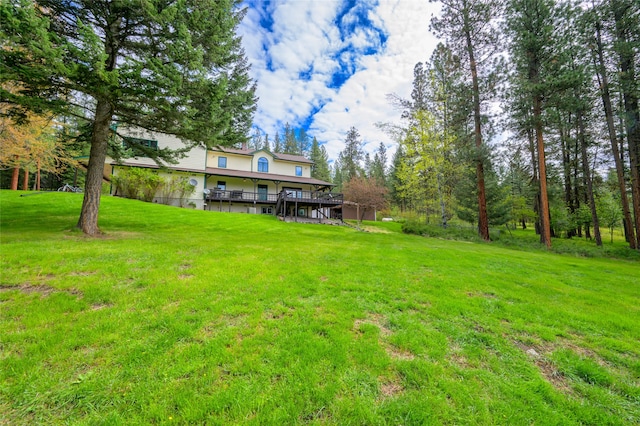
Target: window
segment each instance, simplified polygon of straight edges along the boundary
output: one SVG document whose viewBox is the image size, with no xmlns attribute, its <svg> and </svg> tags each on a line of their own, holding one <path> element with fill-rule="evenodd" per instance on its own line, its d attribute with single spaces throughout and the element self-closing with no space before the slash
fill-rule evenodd
<svg viewBox="0 0 640 426">
<path fill-rule="evenodd" d="M 133 150 L 133 156 L 144 156 L 150 151 L 158 151 L 158 141 L 156 140 L 144 139 L 132 137 L 123 137 L 123 142 L 122 144 L 124 148 Z"/>
<path fill-rule="evenodd" d="M 300 166 L 296 166 L 295 169 L 295 175 L 298 176 L 302 176 L 302 167 Z"/>
<path fill-rule="evenodd" d="M 217 184 L 217 189 L 222 190 L 226 190 L 226 182 L 224 181 L 218 181 Z"/>
<path fill-rule="evenodd" d="M 260 157 L 258 160 L 258 172 L 268 172 L 268 160 L 264 157 Z"/>
<path fill-rule="evenodd" d="M 272 208 L 270 207 L 263 207 L 262 209 L 262 213 L 265 214 L 272 214 Z"/>
<path fill-rule="evenodd" d="M 218 168 L 226 168 L 227 166 L 227 157 L 218 156 Z"/>
</svg>

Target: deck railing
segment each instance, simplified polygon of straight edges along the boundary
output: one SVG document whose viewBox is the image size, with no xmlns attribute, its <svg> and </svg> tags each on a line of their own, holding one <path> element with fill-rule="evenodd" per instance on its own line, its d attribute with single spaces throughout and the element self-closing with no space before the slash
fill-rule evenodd
<svg viewBox="0 0 640 426">
<path fill-rule="evenodd" d="M 280 196 L 287 201 L 307 202 L 307 201 L 325 204 L 343 204 L 343 193 L 334 193 L 319 191 L 312 191 L 292 190 L 288 189 L 281 191 Z"/>
<path fill-rule="evenodd" d="M 278 194 L 248 192 L 243 190 L 228 190 L 210 189 L 208 194 L 205 194 L 205 200 L 210 201 L 224 201 L 251 202 L 255 201 L 262 202 L 268 202 L 275 203 L 278 198 Z"/>
<path fill-rule="evenodd" d="M 249 192 L 242 190 L 230 190 L 210 189 L 208 193 L 204 197 L 206 201 L 214 201 L 259 202 L 276 203 L 280 197 L 286 201 L 311 202 L 325 204 L 342 204 L 343 200 L 343 194 L 339 193 L 330 193 L 321 191 L 283 190 L 279 194 L 259 192 Z"/>
</svg>

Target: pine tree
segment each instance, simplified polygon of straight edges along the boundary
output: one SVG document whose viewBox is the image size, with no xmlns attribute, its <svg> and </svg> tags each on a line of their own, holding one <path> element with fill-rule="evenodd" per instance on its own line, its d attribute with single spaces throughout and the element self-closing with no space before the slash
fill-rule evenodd
<svg viewBox="0 0 640 426">
<path fill-rule="evenodd" d="M 251 141 L 250 147 L 254 150 L 257 150 L 261 148 L 263 144 L 260 130 L 257 128 L 255 128 L 252 136 Z"/>
<path fill-rule="evenodd" d="M 630 165 L 632 201 L 635 220 L 636 247 L 640 250 L 640 94 L 640 83 L 636 73 L 636 67 L 640 61 L 638 59 L 639 54 L 638 28 L 640 28 L 640 6 L 637 0 L 609 0 L 609 4 L 615 25 L 615 38 L 614 49 L 618 55 L 620 76 L 620 85 L 624 106 L 624 124 Z"/>
<path fill-rule="evenodd" d="M 402 168 L 405 163 L 405 156 L 401 145 L 396 150 L 393 156 L 389 173 L 389 179 L 390 195 L 393 203 L 399 207 L 403 212 L 407 207 L 407 200 L 404 189 L 405 184 L 402 177 Z"/>
<path fill-rule="evenodd" d="M 311 175 L 314 178 L 328 182 L 331 181 L 331 177 L 328 162 L 328 156 L 326 150 L 324 146 L 320 146 L 316 138 L 314 136 L 311 147 L 310 158 L 314 163 L 312 168 Z"/>
<path fill-rule="evenodd" d="M 114 118 L 122 124 L 175 135 L 195 146 L 230 145 L 246 140 L 255 104 L 255 87 L 248 75 L 248 66 L 236 29 L 244 15 L 237 0 L 209 0 L 173 2 L 84 0 L 71 2 L 60 0 L 41 0 L 36 4 L 27 0 L 0 3 L 0 38 L 4 41 L 0 53 L 0 102 L 12 104 L 10 115 L 23 120 L 29 111 L 51 110 L 65 115 L 80 103 L 86 105 L 85 117 L 91 124 L 90 150 L 83 202 L 78 225 L 88 235 L 99 235 L 98 216 L 104 166 Z M 24 88 L 18 95 L 5 90 L 6 81 Z M 160 149 L 157 160 L 170 160 L 171 152 Z"/>
<path fill-rule="evenodd" d="M 282 153 L 283 151 L 282 143 L 281 142 L 279 132 L 276 132 L 275 138 L 274 139 L 273 152 L 276 153 Z"/>
<path fill-rule="evenodd" d="M 587 43 L 595 47 L 592 51 L 596 70 L 596 75 L 606 121 L 607 132 L 614 161 L 622 211 L 622 221 L 626 239 L 631 249 L 637 249 L 637 244 L 634 228 L 634 223 L 631 217 L 630 207 L 627 193 L 625 172 L 614 121 L 614 109 L 611 98 L 611 89 L 609 79 L 609 73 L 605 59 L 605 49 L 603 41 L 603 23 L 600 15 L 606 15 L 606 9 L 600 5 L 592 8 L 586 17 L 587 23 L 585 33 L 587 33 Z"/>
<path fill-rule="evenodd" d="M 361 175 L 363 171 L 361 164 L 364 158 L 363 143 L 360 139 L 360 135 L 355 127 L 351 127 L 347 134 L 345 141 L 345 146 L 339 155 L 342 174 L 342 181 L 347 182 L 352 178 Z"/>
<path fill-rule="evenodd" d="M 263 146 L 259 147 L 270 151 L 271 149 L 271 147 L 268 134 L 265 134 L 262 145 Z"/>
<path fill-rule="evenodd" d="M 343 182 L 344 182 L 342 169 L 342 165 L 339 158 L 334 161 L 332 169 L 332 181 L 335 185 L 333 189 L 334 192 L 341 192 L 343 188 Z"/>
<path fill-rule="evenodd" d="M 299 154 L 298 149 L 298 142 L 295 135 L 295 132 L 287 122 L 284 130 L 284 144 L 282 153 L 291 154 Z"/>
<path fill-rule="evenodd" d="M 491 65 L 478 59 L 484 56 L 486 61 L 491 58 L 490 52 L 495 51 L 497 47 L 498 35 L 497 29 L 493 23 L 501 14 L 501 4 L 496 0 L 442 0 L 442 16 L 432 18 L 432 29 L 439 35 L 445 37 L 450 48 L 454 49 L 459 56 L 465 58 L 469 67 L 470 79 L 470 91 L 472 106 L 474 128 L 473 132 L 476 151 L 475 157 L 478 204 L 478 228 L 480 236 L 485 240 L 490 240 L 487 212 L 484 176 L 485 161 L 483 141 L 483 121 L 481 105 L 481 98 L 486 98 L 491 94 L 489 82 L 494 78 L 491 72 Z"/>
<path fill-rule="evenodd" d="M 374 158 L 371 167 L 371 178 L 380 186 L 387 187 L 387 176 L 386 172 L 387 166 L 387 152 L 385 144 L 381 141 L 380 144 L 374 155 Z"/>
<path fill-rule="evenodd" d="M 297 154 L 305 156 L 310 155 L 310 147 L 309 136 L 303 127 L 298 131 L 298 135 L 296 139 L 297 143 Z"/>
<path fill-rule="evenodd" d="M 555 5 L 552 0 L 510 0 L 507 6 L 506 28 L 510 36 L 510 51 L 515 70 L 513 77 L 514 86 L 525 98 L 529 98 L 531 102 L 524 102 L 519 105 L 532 111 L 527 124 L 532 125 L 536 155 L 539 187 L 539 212 L 540 221 L 539 225 L 541 242 L 551 248 L 551 227 L 549 209 L 549 199 L 547 187 L 546 159 L 543 122 L 543 102 L 544 96 L 548 89 L 551 76 L 546 74 L 546 69 L 543 65 L 548 63 L 554 59 L 553 44 L 554 39 L 552 34 L 554 18 L 553 13 Z"/>
</svg>

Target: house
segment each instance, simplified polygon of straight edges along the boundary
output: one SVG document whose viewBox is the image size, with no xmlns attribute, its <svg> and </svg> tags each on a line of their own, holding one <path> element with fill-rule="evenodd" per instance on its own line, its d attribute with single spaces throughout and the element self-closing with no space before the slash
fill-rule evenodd
<svg viewBox="0 0 640 426">
<path fill-rule="evenodd" d="M 179 201 L 205 210 L 259 214 L 275 214 L 286 217 L 316 219 L 320 221 L 331 217 L 331 208 L 342 204 L 342 194 L 330 193 L 333 184 L 311 177 L 312 161 L 298 155 L 274 153 L 266 149 L 252 150 L 243 145 L 242 149 L 222 147 L 207 149 L 196 147 L 185 154 L 177 163 L 162 169 L 150 158 L 141 156 L 126 159 L 118 162 L 108 157 L 105 167 L 105 177 L 108 178 L 126 167 L 140 167 L 158 169 L 160 175 L 184 177 L 196 188 L 187 200 Z M 164 134 L 151 134 L 144 132 L 124 131 L 120 129 L 118 134 L 126 134 L 128 146 L 139 144 L 147 149 L 159 149 L 165 147 L 176 149 L 183 148 L 184 144 L 176 137 Z M 160 194 L 156 194 L 154 202 L 160 202 Z M 115 195 L 115 187 L 110 192 Z M 179 204 L 177 199 L 173 204 Z"/>
</svg>

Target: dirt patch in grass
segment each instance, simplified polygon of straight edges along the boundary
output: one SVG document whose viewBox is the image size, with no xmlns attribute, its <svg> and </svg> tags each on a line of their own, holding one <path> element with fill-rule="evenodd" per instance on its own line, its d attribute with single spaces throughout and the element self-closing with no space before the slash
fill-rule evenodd
<svg viewBox="0 0 640 426">
<path fill-rule="evenodd" d="M 83 293 L 76 289 L 58 289 L 54 287 L 42 284 L 33 284 L 28 282 L 20 285 L 10 286 L 0 286 L 0 291 L 19 291 L 25 294 L 39 293 L 41 297 L 45 297 L 53 293 L 64 292 L 78 297 L 82 297 Z"/>
<path fill-rule="evenodd" d="M 87 276 L 91 276 L 96 274 L 96 272 L 94 271 L 79 271 L 75 272 L 72 272 L 67 275 L 69 276 L 74 277 L 83 276 L 81 277 Z"/>
<path fill-rule="evenodd" d="M 527 356 L 537 367 L 543 377 L 558 390 L 566 394 L 571 394 L 572 390 L 567 379 L 547 357 L 554 351 L 553 345 L 529 345 L 515 340 L 515 345 L 523 351 Z"/>
<path fill-rule="evenodd" d="M 91 306 L 91 309 L 95 311 L 111 307 L 112 306 L 114 306 L 110 303 L 96 303 Z"/>
<path fill-rule="evenodd" d="M 462 368 L 467 369 L 472 368 L 472 366 L 469 362 L 467 358 L 462 354 L 462 348 L 458 344 L 454 343 L 449 346 L 451 352 L 448 356 L 452 363 Z"/>
<path fill-rule="evenodd" d="M 279 304 L 273 307 L 275 308 L 264 310 L 263 317 L 267 320 L 278 320 L 287 317 L 292 317 L 295 310 L 295 308 Z"/>
<path fill-rule="evenodd" d="M 323 406 L 317 410 L 308 414 L 300 416 L 300 420 L 305 423 L 311 422 L 315 422 L 319 421 L 321 423 L 325 423 L 331 419 L 331 412 L 327 408 Z"/>
<path fill-rule="evenodd" d="M 217 335 L 224 330 L 238 326 L 245 325 L 248 315 L 244 314 L 225 314 L 220 317 L 204 325 L 196 334 L 196 340 L 207 340 Z"/>
<path fill-rule="evenodd" d="M 496 295 L 492 293 L 474 292 L 468 292 L 467 295 L 469 297 L 479 297 L 489 299 L 497 299 L 497 297 Z"/>
<path fill-rule="evenodd" d="M 388 342 L 388 338 L 394 333 L 386 326 L 387 321 L 385 316 L 380 314 L 370 314 L 366 317 L 368 318 L 355 320 L 353 330 L 358 333 L 362 333 L 360 329 L 362 324 L 372 325 L 378 328 L 379 334 L 378 343 L 382 346 L 389 357 L 398 360 L 411 360 L 415 359 L 415 355 L 408 351 L 400 348 Z"/>
<path fill-rule="evenodd" d="M 391 335 L 392 331 L 385 325 L 386 319 L 383 315 L 379 314 L 370 314 L 364 319 L 359 319 L 355 320 L 354 325 L 354 330 L 360 332 L 360 326 L 363 324 L 367 324 L 372 325 L 378 328 L 380 332 L 380 337 L 387 337 Z"/>
<path fill-rule="evenodd" d="M 398 377 L 393 377 L 389 378 L 383 377 L 379 377 L 379 387 L 380 395 L 378 400 L 382 400 L 386 399 L 391 398 L 399 394 L 403 393 L 405 389 L 401 382 L 401 379 Z"/>
<path fill-rule="evenodd" d="M 389 357 L 393 359 L 399 360 L 410 361 L 415 359 L 415 355 L 407 350 L 402 349 L 390 344 L 386 343 L 384 346 L 385 350 Z"/>
<path fill-rule="evenodd" d="M 596 362 L 599 366 L 604 367 L 611 367 L 610 363 L 606 361 L 590 349 L 579 346 L 573 342 L 568 340 L 562 339 L 559 344 L 559 347 L 568 349 L 575 353 L 583 358 L 589 358 Z"/>
</svg>

